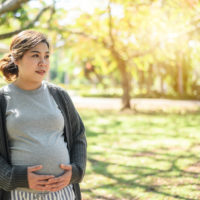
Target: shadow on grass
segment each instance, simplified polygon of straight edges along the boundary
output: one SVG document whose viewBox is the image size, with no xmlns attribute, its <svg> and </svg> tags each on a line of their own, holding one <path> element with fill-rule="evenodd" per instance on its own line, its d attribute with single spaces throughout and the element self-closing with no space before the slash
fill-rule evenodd
<svg viewBox="0 0 200 200">
<path fill-rule="evenodd" d="M 176 161 L 180 158 L 186 158 L 188 157 L 180 156 L 178 157 L 174 156 L 173 161 L 169 162 L 171 163 L 171 167 L 167 170 L 159 170 L 148 167 L 133 167 L 125 165 L 119 165 L 115 163 L 108 162 L 96 160 L 92 158 L 88 158 L 88 161 L 91 163 L 92 167 L 92 171 L 96 174 L 100 174 L 109 178 L 115 181 L 115 183 L 113 184 L 106 184 L 96 186 L 99 188 L 103 188 L 105 189 L 109 187 L 113 187 L 117 185 L 122 188 L 124 187 L 133 189 L 133 191 L 135 187 L 138 188 L 138 187 L 143 189 L 144 191 L 149 192 L 160 194 L 167 197 L 173 197 L 177 199 L 190 200 L 195 200 L 197 199 L 185 197 L 180 195 L 175 195 L 161 191 L 159 191 L 160 187 L 159 185 L 154 185 L 152 182 L 152 185 L 146 184 L 142 184 L 138 183 L 141 178 L 141 180 L 144 178 L 148 176 L 160 177 L 165 178 L 171 178 L 171 176 L 164 175 L 167 173 L 172 172 L 178 172 L 179 175 L 176 175 L 176 179 L 178 177 L 184 178 L 194 176 L 196 179 L 199 174 L 194 172 L 188 172 L 179 168 L 176 164 Z M 115 176 L 115 172 L 111 173 L 112 172 L 107 171 L 107 167 L 111 165 L 117 165 L 126 169 L 129 171 L 129 174 L 137 174 L 137 175 L 136 179 L 128 180 Z M 120 191 L 121 195 L 127 199 L 131 200 L 138 199 L 137 197 L 134 197 L 124 191 Z M 171 186 L 171 182 L 168 184 L 161 184 L 161 187 L 166 186 Z M 189 185 L 186 183 L 181 183 L 183 184 L 178 184 L 181 185 Z M 97 188 L 93 187 L 89 189 L 91 190 L 90 191 Z M 144 172 L 149 171 L 148 174 Z M 156 163 L 156 158 L 155 161 Z M 118 198 L 113 198 L 116 199 Z"/>
<path fill-rule="evenodd" d="M 91 120 L 91 116 L 87 116 L 88 123 L 87 128 L 88 145 L 90 149 L 88 153 L 88 160 L 90 168 L 87 174 L 94 177 L 91 182 L 96 181 L 95 176 L 103 177 L 106 179 L 87 187 L 81 190 L 93 197 L 88 199 L 123 200 L 151 200 L 151 197 L 146 199 L 145 195 L 149 195 L 155 199 L 162 200 L 167 198 L 179 200 L 196 200 L 200 199 L 200 193 L 192 196 L 184 191 L 179 192 L 180 187 L 194 186 L 197 189 L 189 188 L 189 192 L 192 191 L 198 192 L 199 188 L 199 184 L 198 179 L 200 171 L 195 171 L 193 166 L 200 158 L 198 153 L 190 150 L 196 146 L 200 146 L 197 139 L 199 116 L 197 115 L 186 116 L 172 115 L 156 115 L 149 119 L 149 115 L 137 115 L 130 117 L 130 115 L 124 116 L 117 116 L 113 114 L 99 114 L 95 113 L 95 119 Z M 134 146 L 145 140 L 149 141 L 158 140 L 155 144 L 135 148 Z M 185 128 L 193 128 L 197 127 L 197 132 L 194 132 L 195 137 L 193 139 L 186 131 L 181 132 L 178 130 L 185 130 Z M 166 143 L 165 146 L 160 145 L 156 146 L 160 140 L 162 144 L 164 138 L 176 141 L 175 145 Z M 188 140 L 190 145 L 186 147 L 183 145 L 176 145 L 183 140 Z M 101 189 L 108 192 L 100 195 L 96 191 Z M 112 159 L 113 156 L 117 157 L 119 152 L 120 157 L 118 161 Z M 97 129 L 96 131 L 89 125 L 93 124 Z M 159 163 L 165 163 L 165 167 L 159 166 Z M 159 118 L 163 119 L 160 122 L 155 121 Z M 160 132 L 156 131 L 159 128 L 164 130 Z M 182 161 L 190 161 L 188 165 Z M 138 189 L 138 193 L 130 192 Z M 124 156 L 124 162 L 119 160 Z M 144 160 L 144 163 L 136 163 L 142 160 Z M 115 173 L 115 168 L 121 169 Z M 123 141 L 124 137 L 128 140 Z M 175 187 L 176 191 L 171 190 Z M 110 180 L 111 182 L 105 180 Z"/>
</svg>

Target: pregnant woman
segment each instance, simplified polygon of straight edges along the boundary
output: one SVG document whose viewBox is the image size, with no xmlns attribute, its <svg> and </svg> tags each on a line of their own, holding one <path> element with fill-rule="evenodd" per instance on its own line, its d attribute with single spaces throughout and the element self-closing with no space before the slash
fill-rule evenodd
<svg viewBox="0 0 200 200">
<path fill-rule="evenodd" d="M 0 60 L 0 70 L 4 76 L 10 83 L 0 89 L 0 200 L 32 200 L 36 199 L 41 200 L 81 200 L 81 196 L 79 184 L 83 177 L 85 172 L 86 160 L 86 141 L 84 125 L 71 100 L 66 91 L 44 80 L 45 75 L 49 72 L 49 58 L 50 52 L 49 43 L 46 37 L 42 33 L 31 30 L 27 30 L 20 33 L 13 38 L 10 47 L 10 53 Z"/>
</svg>

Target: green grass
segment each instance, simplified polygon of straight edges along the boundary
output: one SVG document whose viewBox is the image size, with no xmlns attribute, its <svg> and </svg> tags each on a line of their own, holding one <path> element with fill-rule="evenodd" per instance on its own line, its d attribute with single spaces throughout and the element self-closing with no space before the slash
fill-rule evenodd
<svg viewBox="0 0 200 200">
<path fill-rule="evenodd" d="M 87 171 L 81 186 L 84 200 L 150 200 L 200 200 L 200 115 L 196 114 L 187 114 L 183 115 L 171 114 L 125 114 L 112 111 L 81 110 L 80 113 L 87 129 L 88 151 Z"/>
</svg>

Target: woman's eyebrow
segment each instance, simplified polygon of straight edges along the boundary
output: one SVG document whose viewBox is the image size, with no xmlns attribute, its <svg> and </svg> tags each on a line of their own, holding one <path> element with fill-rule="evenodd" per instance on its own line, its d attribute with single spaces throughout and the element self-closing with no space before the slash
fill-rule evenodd
<svg viewBox="0 0 200 200">
<path fill-rule="evenodd" d="M 42 53 L 39 51 L 34 50 L 32 51 L 30 52 L 32 53 Z M 49 51 L 44 52 L 47 53 L 49 53 Z"/>
</svg>

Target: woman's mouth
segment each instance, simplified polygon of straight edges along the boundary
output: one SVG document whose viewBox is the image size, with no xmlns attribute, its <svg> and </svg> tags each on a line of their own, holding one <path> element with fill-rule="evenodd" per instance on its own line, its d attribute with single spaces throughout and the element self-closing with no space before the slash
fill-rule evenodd
<svg viewBox="0 0 200 200">
<path fill-rule="evenodd" d="M 44 75 L 45 74 L 45 70 L 39 70 L 35 72 L 38 73 L 40 75 Z"/>
</svg>

